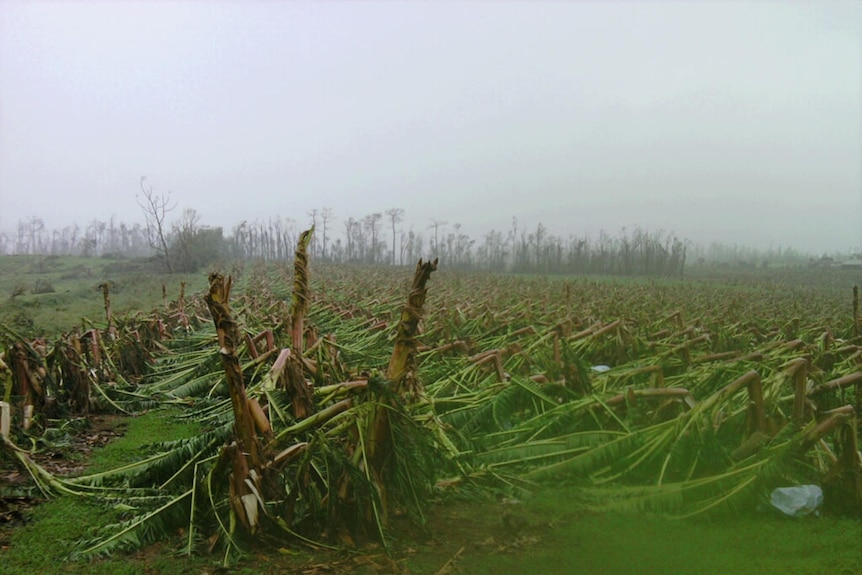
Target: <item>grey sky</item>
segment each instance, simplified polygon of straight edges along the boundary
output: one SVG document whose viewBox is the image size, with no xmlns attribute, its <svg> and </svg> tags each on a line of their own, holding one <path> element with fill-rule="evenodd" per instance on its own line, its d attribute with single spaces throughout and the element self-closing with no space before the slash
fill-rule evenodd
<svg viewBox="0 0 862 575">
<path fill-rule="evenodd" d="M 541 220 L 554 234 L 592 234 L 635 226 L 672 231 L 702 244 L 715 240 L 759 247 L 791 246 L 814 253 L 862 246 L 862 2 L 350 2 L 91 2 L 4 2 L 0 3 L 0 229 L 12 230 L 17 220 L 38 214 L 50 228 L 115 215 L 125 221 L 144 221 L 134 200 L 141 174 L 160 192 L 171 191 L 181 207 L 197 208 L 206 224 L 226 226 L 279 215 L 306 224 L 309 209 L 332 206 L 339 233 L 344 218 L 402 206 L 406 225 L 424 231 L 432 218 L 460 224 L 476 239 L 489 229 L 508 230 L 513 215 L 531 229 Z"/>
</svg>

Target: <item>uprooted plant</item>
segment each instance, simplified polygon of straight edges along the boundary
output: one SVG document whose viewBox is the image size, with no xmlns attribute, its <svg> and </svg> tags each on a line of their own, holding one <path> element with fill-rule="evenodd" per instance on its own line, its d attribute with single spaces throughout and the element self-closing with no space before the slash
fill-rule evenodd
<svg viewBox="0 0 862 575">
<path fill-rule="evenodd" d="M 107 528 L 80 549 L 83 556 L 150 541 L 182 526 L 186 551 L 221 545 L 226 551 L 264 540 L 293 541 L 313 545 L 352 545 L 368 538 L 385 542 L 394 516 L 405 512 L 419 522 L 435 482 L 456 485 L 471 481 L 501 489 L 529 488 L 544 482 L 570 481 L 601 492 L 606 505 L 630 509 L 651 509 L 683 516 L 747 507 L 774 486 L 816 480 L 845 509 L 862 511 L 862 468 L 857 441 L 859 398 L 862 391 L 862 344 L 854 326 L 824 327 L 821 318 L 841 315 L 800 292 L 794 318 L 767 292 L 712 291 L 686 300 L 689 287 L 603 285 L 586 281 L 565 284 L 484 276 L 448 276 L 426 307 L 427 283 L 438 262 L 418 262 L 404 307 L 392 312 L 404 289 L 378 269 L 331 268 L 320 282 L 327 297 L 311 292 L 306 251 L 310 230 L 299 238 L 291 283 L 283 269 L 254 267 L 245 293 L 234 294 L 232 277 L 213 273 L 205 300 L 212 322 L 198 321 L 204 312 L 193 310 L 166 332 L 156 320 L 137 323 L 138 338 L 153 363 L 139 385 L 105 386 L 104 379 L 69 370 L 63 380 L 79 377 L 95 385 L 85 398 L 105 397 L 130 412 L 137 405 L 178 404 L 206 430 L 195 438 L 154 446 L 152 456 L 117 470 L 72 479 L 51 477 L 7 441 L 6 450 L 26 467 L 46 493 L 66 493 L 119 503 L 130 508 L 125 523 Z M 100 374 L 123 373 L 111 351 Z M 95 365 L 84 347 L 68 356 Z M 285 285 L 293 286 L 288 310 Z M 25 349 L 27 362 L 39 358 Z"/>
</svg>

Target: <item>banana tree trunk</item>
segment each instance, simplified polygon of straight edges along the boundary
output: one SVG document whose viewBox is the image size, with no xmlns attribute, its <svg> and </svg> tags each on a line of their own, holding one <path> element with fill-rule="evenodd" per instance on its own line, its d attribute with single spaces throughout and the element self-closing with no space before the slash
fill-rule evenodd
<svg viewBox="0 0 862 575">
<path fill-rule="evenodd" d="M 857 432 L 857 418 L 853 416 L 841 422 L 835 431 L 835 443 L 838 459 L 833 467 L 824 477 L 823 486 L 825 492 L 833 502 L 832 506 L 839 512 L 847 512 L 862 516 L 862 456 L 859 451 Z"/>
<path fill-rule="evenodd" d="M 257 497 L 251 485 L 259 487 L 265 462 L 262 448 L 255 431 L 255 423 L 245 389 L 242 371 L 235 351 L 240 341 L 239 329 L 231 314 L 229 299 L 231 287 L 231 277 L 226 278 L 221 274 L 214 273 L 209 276 L 210 287 L 205 299 L 217 330 L 220 356 L 227 380 L 234 416 L 234 428 L 235 442 L 223 455 L 231 459 L 232 470 L 230 484 L 230 496 L 231 508 L 247 531 L 254 534 L 259 524 Z"/>
<path fill-rule="evenodd" d="M 307 248 L 314 230 L 313 225 L 312 228 L 303 232 L 298 240 L 294 263 L 294 281 L 291 310 L 292 354 L 287 358 L 286 379 L 287 390 L 291 397 L 294 417 L 301 419 L 310 415 L 315 411 L 312 388 L 307 384 L 304 376 L 302 359 L 304 346 L 304 319 L 307 312 L 310 289 L 309 290 L 308 259 Z"/>
<path fill-rule="evenodd" d="M 422 311 L 427 293 L 426 285 L 431 273 L 436 270 L 438 260 L 423 262 L 420 258 L 415 271 L 412 286 L 405 306 L 402 311 L 392 355 L 386 373 L 387 379 L 394 384 L 396 393 L 402 394 L 406 391 L 417 391 L 418 383 L 414 376 L 417 345 L 416 337 L 419 332 L 419 325 L 422 315 Z"/>
<path fill-rule="evenodd" d="M 393 351 L 385 376 L 392 384 L 394 393 L 399 396 L 418 393 L 420 385 L 415 376 L 416 363 L 415 358 L 417 346 L 416 338 L 419 332 L 419 325 L 427 292 L 426 284 L 431 274 L 437 267 L 437 258 L 432 262 L 423 262 L 420 258 L 415 271 L 412 286 L 407 302 L 402 311 Z M 366 453 L 371 475 L 379 491 L 382 508 L 379 513 L 385 524 L 387 515 L 384 473 L 391 454 L 391 432 L 390 407 L 382 402 L 377 408 L 372 422 Z"/>
</svg>

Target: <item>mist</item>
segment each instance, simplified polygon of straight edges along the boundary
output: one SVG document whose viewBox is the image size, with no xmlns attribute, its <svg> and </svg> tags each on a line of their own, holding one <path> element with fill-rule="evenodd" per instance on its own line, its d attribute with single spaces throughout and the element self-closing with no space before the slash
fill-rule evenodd
<svg viewBox="0 0 862 575">
<path fill-rule="evenodd" d="M 509 228 L 513 217 L 529 230 L 541 223 L 553 234 L 582 236 L 635 228 L 667 230 L 701 245 L 719 241 L 766 249 L 782 246 L 813 253 L 862 250 L 862 4 L 855 2 L 785 3 L 701 2 L 360 3 L 12 2 L 0 6 L 0 230 L 10 232 L 19 221 L 36 215 L 50 228 L 113 217 L 126 221 L 144 221 L 136 200 L 141 176 L 159 193 L 171 192 L 179 207 L 198 210 L 205 224 L 230 229 L 241 222 L 283 217 L 306 224 L 310 210 L 332 207 L 338 228 L 344 220 L 395 207 L 405 209 L 401 228 L 427 233 L 432 220 L 459 223 L 471 237 Z"/>
</svg>

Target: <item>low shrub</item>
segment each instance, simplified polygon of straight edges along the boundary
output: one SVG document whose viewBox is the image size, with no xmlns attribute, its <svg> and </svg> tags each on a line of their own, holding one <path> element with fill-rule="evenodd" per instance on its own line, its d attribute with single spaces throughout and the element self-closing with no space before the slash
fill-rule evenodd
<svg viewBox="0 0 862 575">
<path fill-rule="evenodd" d="M 12 289 L 10 295 L 10 299 L 13 299 L 19 296 L 25 295 L 27 291 L 27 287 L 22 284 L 15 284 Z"/>
<path fill-rule="evenodd" d="M 38 279 L 35 283 L 34 287 L 32 291 L 33 294 L 40 294 L 55 293 L 56 291 L 52 284 L 48 280 L 42 279 Z"/>
</svg>

